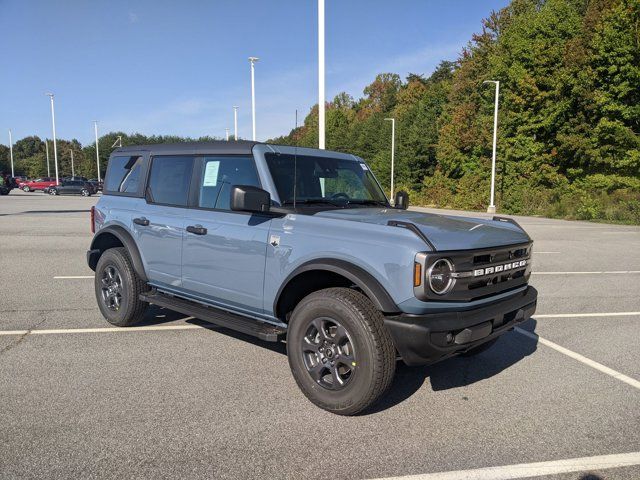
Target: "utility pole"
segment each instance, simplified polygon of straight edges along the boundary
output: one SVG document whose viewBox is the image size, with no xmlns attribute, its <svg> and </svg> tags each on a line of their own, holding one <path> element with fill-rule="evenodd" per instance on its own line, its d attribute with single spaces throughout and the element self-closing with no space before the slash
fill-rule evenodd
<svg viewBox="0 0 640 480">
<path fill-rule="evenodd" d="M 390 190 L 390 195 L 391 201 L 394 201 L 394 168 L 395 146 L 395 118 L 385 118 L 384 121 L 391 121 L 392 127 L 391 150 L 391 169 Z"/>
<path fill-rule="evenodd" d="M 318 104 L 319 110 L 318 114 L 319 130 L 319 149 L 325 149 L 325 4 L 324 0 L 318 0 Z"/>
<path fill-rule="evenodd" d="M 101 180 L 100 164 L 99 155 L 99 148 L 98 133 L 97 122 L 95 119 L 94 121 L 95 144 L 96 148 L 96 158 L 97 170 L 98 182 L 102 181 Z"/>
<path fill-rule="evenodd" d="M 240 107 L 236 106 L 233 106 L 234 114 L 234 140 L 237 141 L 238 139 L 238 123 L 237 119 L 238 109 Z"/>
<path fill-rule="evenodd" d="M 248 57 L 251 65 L 251 89 L 252 111 L 252 137 L 253 141 L 256 141 L 256 122 L 255 99 L 255 63 L 260 59 L 257 57 Z"/>
<path fill-rule="evenodd" d="M 75 177 L 74 162 L 74 157 L 73 153 L 74 153 L 72 149 L 70 149 L 71 161 L 72 177 Z"/>
<path fill-rule="evenodd" d="M 228 143 L 229 139 L 229 128 L 225 128 L 226 140 Z"/>
<path fill-rule="evenodd" d="M 51 177 L 50 168 L 50 162 L 48 145 L 48 141 L 45 139 L 46 158 L 47 162 L 47 177 L 49 178 Z"/>
<path fill-rule="evenodd" d="M 13 145 L 12 138 L 12 133 L 10 128 L 9 130 L 9 136 L 10 150 L 11 170 L 11 176 L 15 178 L 14 169 L 13 151 L 12 149 Z"/>
<path fill-rule="evenodd" d="M 495 213 L 496 211 L 495 203 L 494 199 L 495 195 L 495 182 L 496 160 L 497 136 L 498 113 L 499 93 L 499 81 L 487 80 L 482 83 L 495 83 L 495 93 L 494 116 L 493 143 L 491 177 L 490 198 L 490 204 L 487 210 L 488 213 Z"/>
<path fill-rule="evenodd" d="M 56 136 L 55 123 L 54 98 L 54 93 L 46 93 L 50 98 L 51 109 L 52 121 L 53 143 L 54 147 L 54 158 L 56 178 L 56 185 L 59 185 L 59 173 L 58 169 L 57 148 Z"/>
</svg>

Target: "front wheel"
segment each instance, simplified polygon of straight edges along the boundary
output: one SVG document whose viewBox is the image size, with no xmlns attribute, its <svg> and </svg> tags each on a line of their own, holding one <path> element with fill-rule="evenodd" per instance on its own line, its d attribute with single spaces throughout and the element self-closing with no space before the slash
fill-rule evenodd
<svg viewBox="0 0 640 480">
<path fill-rule="evenodd" d="M 30 187 L 26 186 L 24 186 L 23 189 L 24 192 L 28 192 L 30 191 Z"/>
<path fill-rule="evenodd" d="M 354 415 L 371 406 L 383 395 L 392 382 L 395 370 L 395 350 L 390 336 L 383 323 L 383 316 L 363 293 L 345 288 L 330 288 L 309 294 L 296 307 L 291 317 L 287 338 L 287 351 L 290 367 L 297 384 L 308 399 L 321 408 L 340 415 Z"/>
<path fill-rule="evenodd" d="M 121 247 L 109 249 L 103 253 L 97 263 L 94 280 L 96 297 L 101 313 L 109 323 L 118 326 L 131 326 L 141 321 L 149 304 L 140 300 L 138 295 L 147 289 L 145 282 L 140 279 L 134 269 L 126 249 Z"/>
<path fill-rule="evenodd" d="M 90 192 L 86 189 L 82 189 L 84 190 L 81 190 L 81 195 L 86 197 L 89 196 L 90 196 Z"/>
<path fill-rule="evenodd" d="M 49 194 L 54 196 L 59 194 L 58 193 L 57 190 L 53 188 L 52 188 L 49 190 Z"/>
</svg>

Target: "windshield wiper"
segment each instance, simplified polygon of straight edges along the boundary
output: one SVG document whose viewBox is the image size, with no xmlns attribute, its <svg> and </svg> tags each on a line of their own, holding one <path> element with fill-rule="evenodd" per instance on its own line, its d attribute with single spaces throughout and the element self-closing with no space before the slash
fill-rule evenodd
<svg viewBox="0 0 640 480">
<path fill-rule="evenodd" d="M 355 205 L 375 205 L 387 207 L 389 206 L 387 202 L 385 201 L 380 200 L 364 199 L 357 199 L 355 200 L 350 200 L 349 199 L 348 204 Z"/>
<path fill-rule="evenodd" d="M 340 203 L 332 201 L 328 199 L 316 199 L 296 199 L 295 204 L 327 204 L 338 207 L 344 207 L 346 203 Z M 285 205 L 293 205 L 294 203 L 293 201 L 287 201 L 282 204 Z"/>
</svg>

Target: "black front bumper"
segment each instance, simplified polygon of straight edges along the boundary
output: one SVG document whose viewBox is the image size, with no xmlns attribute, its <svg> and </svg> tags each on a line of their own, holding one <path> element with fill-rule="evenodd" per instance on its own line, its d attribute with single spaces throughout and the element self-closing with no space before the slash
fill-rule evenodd
<svg viewBox="0 0 640 480">
<path fill-rule="evenodd" d="M 536 308 L 537 290 L 529 285 L 526 290 L 506 299 L 484 306 L 469 310 L 418 315 L 406 314 L 385 318 L 385 324 L 390 332 L 397 351 L 407 365 L 424 365 L 433 363 L 469 350 L 497 337 L 532 316 Z"/>
</svg>

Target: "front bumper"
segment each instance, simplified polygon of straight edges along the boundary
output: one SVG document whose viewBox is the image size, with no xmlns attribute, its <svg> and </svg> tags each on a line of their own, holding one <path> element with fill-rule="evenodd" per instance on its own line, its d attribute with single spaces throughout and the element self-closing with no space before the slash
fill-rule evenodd
<svg viewBox="0 0 640 480">
<path fill-rule="evenodd" d="M 467 351 L 499 336 L 532 316 L 536 309 L 537 297 L 537 290 L 530 286 L 523 291 L 503 300 L 470 310 L 452 312 L 425 314 L 401 314 L 397 316 L 385 318 L 385 325 L 389 330 L 396 348 L 405 363 L 412 366 L 430 364 Z"/>
</svg>

